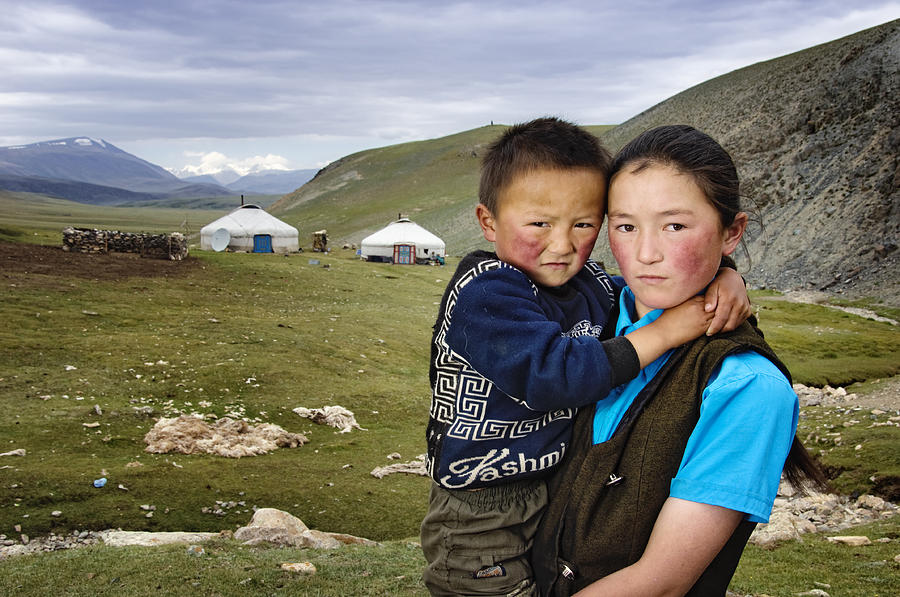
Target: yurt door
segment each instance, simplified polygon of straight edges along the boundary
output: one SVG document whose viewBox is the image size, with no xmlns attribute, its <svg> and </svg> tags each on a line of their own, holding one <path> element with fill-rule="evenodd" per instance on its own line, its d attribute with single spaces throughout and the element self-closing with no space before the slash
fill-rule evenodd
<svg viewBox="0 0 900 597">
<path fill-rule="evenodd" d="M 271 235 L 264 235 L 260 234 L 254 236 L 254 245 L 253 252 L 262 253 L 273 253 Z"/>
<path fill-rule="evenodd" d="M 415 245 L 405 244 L 394 244 L 394 253 L 393 262 L 396 264 L 402 264 L 409 265 L 415 263 Z"/>
</svg>

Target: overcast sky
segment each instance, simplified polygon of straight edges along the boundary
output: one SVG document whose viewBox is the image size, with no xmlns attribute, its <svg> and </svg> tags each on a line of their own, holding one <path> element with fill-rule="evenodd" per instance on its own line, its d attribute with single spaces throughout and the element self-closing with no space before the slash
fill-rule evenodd
<svg viewBox="0 0 900 597">
<path fill-rule="evenodd" d="M 550 114 L 585 124 L 616 124 L 691 86 L 732 70 L 838 38 L 900 17 L 900 1 L 848 0 L 730 2 L 726 0 L 623 1 L 516 0 L 457 2 L 414 0 L 251 0 L 0 0 L 0 147 L 82 135 L 101 139 L 166 168 L 212 171 L 228 164 L 240 171 L 255 167 L 316 168 L 358 150 L 450 134 L 495 122 L 508 124 Z"/>
</svg>

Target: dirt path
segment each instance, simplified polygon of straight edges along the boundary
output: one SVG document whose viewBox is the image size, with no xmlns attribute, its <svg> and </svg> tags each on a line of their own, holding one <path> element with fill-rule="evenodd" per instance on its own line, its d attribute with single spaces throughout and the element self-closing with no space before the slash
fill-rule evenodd
<svg viewBox="0 0 900 597">
<path fill-rule="evenodd" d="M 889 323 L 896 326 L 899 322 L 895 320 L 877 315 L 875 312 L 868 309 L 853 307 L 845 307 L 826 303 L 832 296 L 824 292 L 816 291 L 788 291 L 783 294 L 783 299 L 792 302 L 814 304 L 843 311 L 849 313 L 877 321 Z"/>
<path fill-rule="evenodd" d="M 117 280 L 132 277 L 152 278 L 157 277 L 182 276 L 202 266 L 200 260 L 189 257 L 182 261 L 172 261 L 160 259 L 142 258 L 136 254 L 121 253 L 93 254 L 75 253 L 63 251 L 61 246 L 49 246 L 4 242 L 0 241 L 0 271 L 5 279 L 26 283 L 36 283 L 25 274 L 36 274 L 54 277 L 70 277 L 97 280 Z"/>
</svg>

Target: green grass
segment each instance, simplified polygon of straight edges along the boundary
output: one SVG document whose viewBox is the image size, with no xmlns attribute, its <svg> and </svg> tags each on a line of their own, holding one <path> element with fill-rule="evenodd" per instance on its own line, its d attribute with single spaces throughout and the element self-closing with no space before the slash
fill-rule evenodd
<svg viewBox="0 0 900 597">
<path fill-rule="evenodd" d="M 333 551 L 244 546 L 233 540 L 223 539 L 205 543 L 203 555 L 193 555 L 183 546 L 117 548 L 101 546 L 19 557 L 0 562 L 0 593 L 7 595 L 36 596 L 65 594 L 75 597 L 169 595 L 235 596 L 292 595 L 315 596 L 360 595 L 419 596 L 428 595 L 420 579 L 424 560 L 416 542 L 408 540 L 389 541 L 378 547 L 349 546 Z M 893 560 L 900 535 L 900 516 L 837 533 L 868 536 L 874 543 L 861 548 L 829 543 L 822 534 L 804 535 L 802 541 L 781 542 L 776 548 L 763 549 L 752 545 L 747 546 L 729 589 L 738 594 L 790 596 L 818 589 L 844 597 L 885 597 L 900 594 L 900 564 Z M 316 575 L 305 576 L 281 570 L 282 562 L 311 562 L 317 569 Z"/>
<path fill-rule="evenodd" d="M 58 595 L 93 597 L 103 595 L 125 597 L 153 595 L 178 596 L 189 594 L 204 596 L 298 595 L 309 596 L 364 595 L 397 597 L 427 595 L 420 577 L 424 561 L 417 544 L 405 541 L 390 542 L 376 548 L 349 546 L 333 551 L 256 547 L 245 547 L 230 539 L 204 543 L 204 555 L 190 555 L 184 546 L 140 547 L 113 548 L 100 546 L 34 556 L 24 556 L 0 563 L 0 593 L 7 595 L 39 596 Z M 312 562 L 317 572 L 309 576 L 281 570 L 283 562 Z"/>
<path fill-rule="evenodd" d="M 798 434 L 809 451 L 825 465 L 835 491 L 844 495 L 867 493 L 875 493 L 900 502 L 900 433 L 895 426 L 884 425 L 890 416 L 896 416 L 896 411 L 879 414 L 857 407 L 806 407 L 798 426 Z"/>
<path fill-rule="evenodd" d="M 823 590 L 834 597 L 888 597 L 900 594 L 900 564 L 894 560 L 900 535 L 900 517 L 895 516 L 890 519 L 827 535 L 863 535 L 869 537 L 873 544 L 861 547 L 852 547 L 828 542 L 823 534 L 803 535 L 802 541 L 783 542 L 774 549 L 766 549 L 750 545 L 745 550 L 729 589 L 740 595 L 744 594 L 782 596 L 805 594 L 814 589 Z"/>
<path fill-rule="evenodd" d="M 751 292 L 752 301 L 758 306 L 759 327 L 764 331 L 766 338 L 791 371 L 794 381 L 820 387 L 824 385 L 843 386 L 868 379 L 888 377 L 900 373 L 900 359 L 898 355 L 898 338 L 900 332 L 896 326 L 816 305 L 792 303 L 782 300 L 775 294 Z M 882 313 L 893 313 L 897 310 L 881 307 Z"/>
<path fill-rule="evenodd" d="M 448 269 L 427 267 L 403 268 L 363 263 L 349 255 L 315 255 L 320 265 L 309 265 L 311 257 L 205 253 L 193 275 L 153 280 L 135 278 L 119 282 L 35 276 L 2 289 L 6 325 L 0 333 L 0 405 L 10 414 L 0 422 L 4 446 L 27 449 L 27 457 L 10 461 L 0 493 L 0 532 L 8 532 L 15 523 L 32 535 L 56 529 L 121 527 L 153 530 L 217 530 L 246 524 L 251 505 L 278 507 L 298 514 L 312 527 L 384 539 L 414 535 L 424 508 L 425 479 L 401 475 L 378 480 L 368 474 L 394 451 L 411 460 L 424 451 L 424 424 L 428 411 L 427 352 L 430 328 Z M 192 412 L 224 414 L 236 411 L 247 419 L 271 422 L 309 437 L 308 445 L 259 457 L 230 460 L 209 456 L 157 455 L 144 453 L 143 437 L 154 422 L 133 412 L 138 406 L 151 406 L 155 416 Z M 336 403 L 353 410 L 365 430 L 339 435 L 332 428 L 317 426 L 291 412 L 295 406 L 320 407 Z M 247 509 L 220 517 L 200 513 L 217 500 L 247 502 Z M 155 517 L 147 520 L 137 506 L 151 502 L 158 507 Z M 100 491 L 91 486 L 91 480 L 106 475 L 110 484 Z M 49 516 L 56 508 L 64 513 L 57 519 Z M 129 462 L 143 462 L 143 467 L 127 468 Z M 407 506 L 397 513 L 396 502 Z M 100 428 L 83 427 L 97 421 Z"/>
</svg>

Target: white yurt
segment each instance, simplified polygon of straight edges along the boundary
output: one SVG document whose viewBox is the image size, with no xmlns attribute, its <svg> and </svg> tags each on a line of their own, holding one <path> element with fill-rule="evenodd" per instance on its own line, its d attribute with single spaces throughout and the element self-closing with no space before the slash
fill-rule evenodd
<svg viewBox="0 0 900 597">
<path fill-rule="evenodd" d="M 432 261 L 443 262 L 445 255 L 445 244 L 440 238 L 407 218 L 401 218 L 382 229 L 364 238 L 361 242 L 360 255 L 369 261 L 379 261 L 402 264 L 426 263 Z"/>
<path fill-rule="evenodd" d="M 287 253 L 299 251 L 298 230 L 268 213 L 258 205 L 246 204 L 201 228 L 201 249 L 219 251 L 226 250 L 263 253 Z"/>
</svg>

